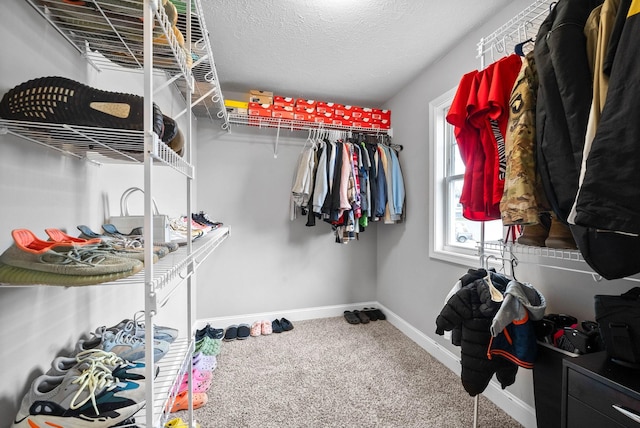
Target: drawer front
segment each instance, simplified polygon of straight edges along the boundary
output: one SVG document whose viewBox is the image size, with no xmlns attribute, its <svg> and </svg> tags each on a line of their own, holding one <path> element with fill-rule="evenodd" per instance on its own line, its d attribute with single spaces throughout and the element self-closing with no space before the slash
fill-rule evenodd
<svg viewBox="0 0 640 428">
<path fill-rule="evenodd" d="M 570 369 L 569 368 L 568 373 L 568 395 L 582 402 L 587 406 L 626 427 L 640 427 L 640 423 L 618 411 L 613 407 L 614 405 L 626 408 L 640 417 L 640 401 L 608 385 Z"/>
<path fill-rule="evenodd" d="M 567 422 L 564 426 L 567 428 L 585 428 L 589 427 L 596 428 L 624 428 L 625 426 L 616 422 L 578 400 L 570 396 L 567 398 Z"/>
</svg>

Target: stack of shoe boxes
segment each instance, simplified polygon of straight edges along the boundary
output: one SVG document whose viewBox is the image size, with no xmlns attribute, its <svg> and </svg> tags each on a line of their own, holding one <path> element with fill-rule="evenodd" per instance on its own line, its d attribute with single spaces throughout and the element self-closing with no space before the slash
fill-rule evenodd
<svg viewBox="0 0 640 428">
<path fill-rule="evenodd" d="M 368 129 L 391 129 L 391 110 L 386 110 L 357 106 L 300 98 L 296 98 L 279 95 L 274 96 L 272 92 L 260 90 L 250 90 L 248 96 L 249 102 L 229 100 L 224 101 L 230 114 L 247 114 L 254 118 L 257 125 L 260 118 L 275 118 L 287 120 L 295 120 L 322 124 L 353 127 Z"/>
</svg>

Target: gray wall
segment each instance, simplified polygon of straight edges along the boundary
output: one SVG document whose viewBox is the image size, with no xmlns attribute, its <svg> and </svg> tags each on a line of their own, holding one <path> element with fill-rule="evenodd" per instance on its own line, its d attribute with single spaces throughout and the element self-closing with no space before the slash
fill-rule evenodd
<svg viewBox="0 0 640 428">
<path fill-rule="evenodd" d="M 198 288 L 198 318 L 209 318 L 265 312 L 270 312 L 362 302 L 375 300 L 376 280 L 376 237 L 381 229 L 403 227 L 396 225 L 373 225 L 360 235 L 360 240 L 345 244 L 336 244 L 330 225 L 318 220 L 315 227 L 306 227 L 306 218 L 300 216 L 292 222 L 289 218 L 289 204 L 292 181 L 307 133 L 282 130 L 277 143 L 277 159 L 274 155 L 277 134 L 276 130 L 233 126 L 230 134 L 220 130 L 219 124 L 200 121 L 198 125 L 198 153 L 197 162 L 200 209 L 231 227 L 230 236 L 211 259 L 199 271 L 200 278 L 207 278 L 207 284 Z"/>
</svg>

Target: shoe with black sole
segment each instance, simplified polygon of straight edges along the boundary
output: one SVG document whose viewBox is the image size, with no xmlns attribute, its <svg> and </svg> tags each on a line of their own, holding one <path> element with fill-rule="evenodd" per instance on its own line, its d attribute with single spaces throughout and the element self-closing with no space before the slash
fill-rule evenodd
<svg viewBox="0 0 640 428">
<path fill-rule="evenodd" d="M 131 94 L 112 92 L 96 89 L 67 78 L 56 76 L 50 76 L 27 81 L 11 89 L 5 94 L 0 102 L 0 117 L 5 119 L 118 129 L 133 130 L 143 130 L 144 104 L 143 97 Z M 159 136 L 163 136 L 164 122 L 162 112 L 154 103 L 154 132 Z"/>
</svg>

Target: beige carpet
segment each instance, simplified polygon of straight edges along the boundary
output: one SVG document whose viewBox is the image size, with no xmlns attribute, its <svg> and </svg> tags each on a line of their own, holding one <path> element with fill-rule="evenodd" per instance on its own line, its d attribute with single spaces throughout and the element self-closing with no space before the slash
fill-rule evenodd
<svg viewBox="0 0 640 428">
<path fill-rule="evenodd" d="M 350 325 L 341 317 L 294 322 L 292 331 L 224 343 L 218 359 L 218 367 L 213 373 L 213 386 L 208 393 L 208 403 L 193 413 L 203 428 L 298 428 L 339 427 L 470 428 L 473 424 L 473 399 L 463 390 L 459 377 L 431 356 L 387 321 L 377 321 L 364 325 Z M 506 428 L 522 426 L 481 395 L 479 403 L 479 427 Z M 187 419 L 186 411 L 175 415 Z"/>
</svg>

